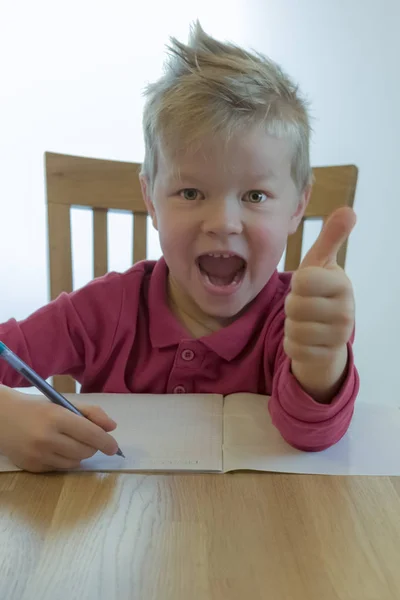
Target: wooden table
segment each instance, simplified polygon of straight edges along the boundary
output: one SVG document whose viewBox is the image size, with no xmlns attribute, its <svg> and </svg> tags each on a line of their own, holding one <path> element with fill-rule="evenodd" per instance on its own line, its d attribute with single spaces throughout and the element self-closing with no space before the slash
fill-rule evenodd
<svg viewBox="0 0 400 600">
<path fill-rule="evenodd" d="M 266 600 L 400 600 L 400 478 L 361 478 L 242 473 L 223 475 L 167 475 L 101 474 L 35 475 L 19 473 L 0 475 L 0 600 Z"/>
</svg>

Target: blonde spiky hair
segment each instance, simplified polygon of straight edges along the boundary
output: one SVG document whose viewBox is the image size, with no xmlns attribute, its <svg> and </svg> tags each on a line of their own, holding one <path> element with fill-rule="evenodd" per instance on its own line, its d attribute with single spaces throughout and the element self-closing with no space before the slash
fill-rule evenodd
<svg viewBox="0 0 400 600">
<path fill-rule="evenodd" d="M 161 147 L 165 150 L 179 150 L 191 144 L 201 143 L 201 139 L 206 133 L 221 134 L 226 141 L 233 135 L 254 125 L 264 126 L 267 133 L 289 139 L 293 149 L 291 171 L 293 180 L 301 192 L 311 180 L 311 171 L 309 155 L 310 126 L 306 103 L 301 97 L 297 87 L 278 65 L 268 58 L 258 53 L 251 53 L 231 43 L 223 43 L 206 34 L 198 21 L 191 28 L 189 43 L 185 45 L 172 37 L 170 42 L 168 58 L 164 66 L 164 75 L 156 82 L 148 86 L 145 92 L 147 97 L 143 117 L 145 152 L 142 173 L 152 185 L 157 171 L 157 153 Z"/>
</svg>

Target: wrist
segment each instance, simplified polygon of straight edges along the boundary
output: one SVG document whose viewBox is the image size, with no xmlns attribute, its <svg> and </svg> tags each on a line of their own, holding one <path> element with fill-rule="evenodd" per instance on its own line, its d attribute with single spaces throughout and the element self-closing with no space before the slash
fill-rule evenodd
<svg viewBox="0 0 400 600">
<path fill-rule="evenodd" d="M 305 392 L 309 394 L 316 402 L 327 404 L 331 402 L 342 386 L 347 374 L 348 358 L 348 350 L 347 345 L 341 347 L 332 359 L 326 363 L 321 363 L 317 361 L 304 362 L 294 361 L 291 362 L 291 371 L 294 376 Z"/>
<path fill-rule="evenodd" d="M 13 390 L 3 385 L 0 385 L 0 453 L 7 455 L 8 440 L 12 418 L 9 413 L 12 413 L 12 408 L 13 394 L 18 393 Z"/>
<path fill-rule="evenodd" d="M 13 392 L 13 390 L 12 389 L 0 384 L 0 407 L 2 406 L 9 401 L 10 397 L 10 396 Z"/>
<path fill-rule="evenodd" d="M 7 405 L 12 402 L 14 402 L 24 397 L 24 394 L 14 389 L 1 384 L 0 385 L 0 406 Z"/>
<path fill-rule="evenodd" d="M 0 385 L 0 437 L 6 433 L 10 423 L 14 420 L 14 411 L 19 409 L 27 395 L 23 393 L 3 385 Z"/>
</svg>

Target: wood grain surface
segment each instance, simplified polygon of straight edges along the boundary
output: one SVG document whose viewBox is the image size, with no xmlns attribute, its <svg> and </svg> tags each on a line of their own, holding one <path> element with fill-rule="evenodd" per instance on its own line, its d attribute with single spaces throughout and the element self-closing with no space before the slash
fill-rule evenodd
<svg viewBox="0 0 400 600">
<path fill-rule="evenodd" d="M 262 599 L 283 600 L 397 600 L 400 596 L 400 479 L 314 476 L 244 473 L 221 475 L 58 474 L 43 475 L 18 473 L 0 475 L 0 600 L 182 600 Z"/>
</svg>

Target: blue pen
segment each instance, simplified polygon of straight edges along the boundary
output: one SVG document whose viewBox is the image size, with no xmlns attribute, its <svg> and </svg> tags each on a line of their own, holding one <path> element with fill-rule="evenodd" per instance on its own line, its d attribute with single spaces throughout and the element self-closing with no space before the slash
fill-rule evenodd
<svg viewBox="0 0 400 600">
<path fill-rule="evenodd" d="M 52 402 L 69 410 L 79 416 L 86 418 L 79 410 L 62 395 L 59 393 L 8 348 L 4 343 L 0 341 L 0 358 L 5 360 L 8 364 L 18 372 L 28 381 L 48 398 Z M 119 447 L 116 454 L 124 458 L 126 458 Z"/>
</svg>

